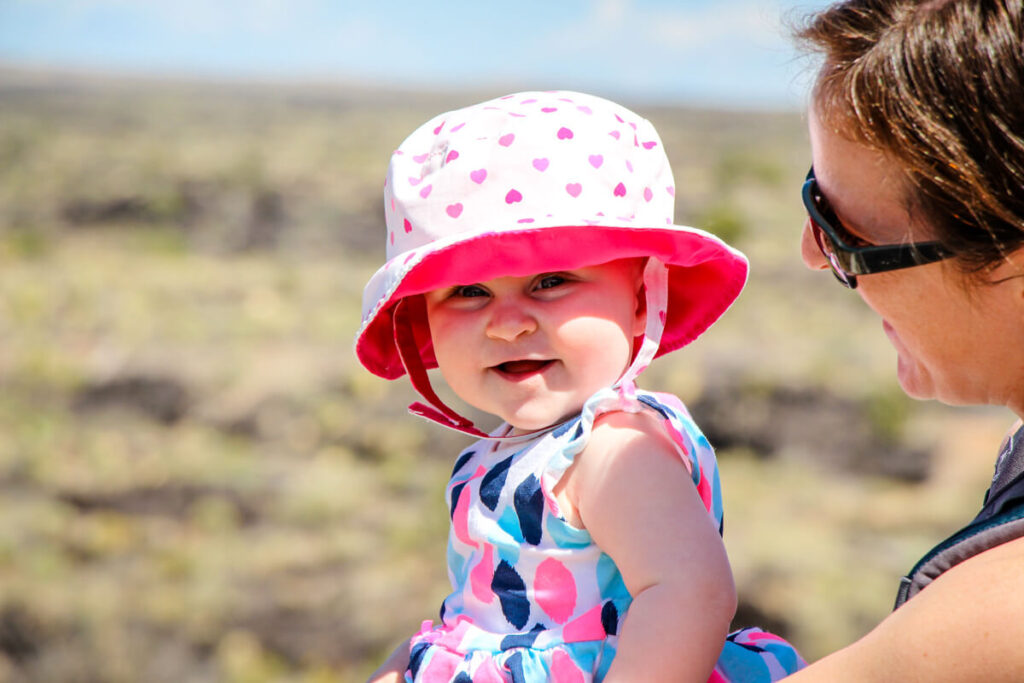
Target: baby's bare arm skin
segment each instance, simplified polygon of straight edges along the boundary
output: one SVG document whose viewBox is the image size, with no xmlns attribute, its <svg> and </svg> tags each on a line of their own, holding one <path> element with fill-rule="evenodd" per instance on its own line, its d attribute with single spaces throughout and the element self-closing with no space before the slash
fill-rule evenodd
<svg viewBox="0 0 1024 683">
<path fill-rule="evenodd" d="M 590 442 L 566 475 L 562 498 L 575 504 L 575 512 L 597 545 L 615 561 L 634 600 L 620 632 L 617 654 L 605 682 L 664 680 L 706 682 L 721 652 L 736 605 L 735 587 L 722 540 L 704 507 L 677 450 L 655 418 L 649 414 L 616 412 L 599 418 Z"/>
</svg>

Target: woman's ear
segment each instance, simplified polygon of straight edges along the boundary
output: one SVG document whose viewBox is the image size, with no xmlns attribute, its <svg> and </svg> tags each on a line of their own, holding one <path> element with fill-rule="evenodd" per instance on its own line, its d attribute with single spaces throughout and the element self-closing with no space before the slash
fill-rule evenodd
<svg viewBox="0 0 1024 683">
<path fill-rule="evenodd" d="M 988 271 L 988 281 L 993 284 L 1001 284 L 1010 281 L 1015 281 L 1014 295 L 1024 301 L 1024 246 L 1005 255 L 1002 261 Z M 967 281 L 970 281 L 968 276 Z"/>
</svg>

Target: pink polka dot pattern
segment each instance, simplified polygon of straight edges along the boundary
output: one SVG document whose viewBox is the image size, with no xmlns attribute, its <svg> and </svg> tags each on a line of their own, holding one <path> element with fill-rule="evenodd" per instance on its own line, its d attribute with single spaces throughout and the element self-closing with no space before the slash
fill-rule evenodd
<svg viewBox="0 0 1024 683">
<path fill-rule="evenodd" d="M 595 107 L 595 98 L 577 93 L 532 93 L 448 113 L 424 125 L 402 144 L 402 154 L 394 155 L 386 187 L 386 217 L 389 232 L 395 234 L 394 246 L 389 245 L 388 257 L 433 243 L 440 239 L 488 225 L 497 230 L 503 225 L 518 225 L 525 217 L 546 225 L 578 224 L 583 217 L 601 223 L 663 224 L 673 211 L 671 197 L 644 199 L 644 188 L 672 185 L 671 171 L 657 135 L 650 123 L 624 108 L 603 101 Z M 459 200 L 464 209 L 456 214 L 446 210 L 447 221 L 438 221 L 433 194 Z M 624 161 L 636 171 L 633 178 L 620 173 Z M 589 203 L 586 207 L 570 200 L 585 193 Z M 574 193 L 559 191 L 568 186 L 580 189 Z M 410 232 L 400 227 L 407 221 L 414 227 Z M 645 142 L 636 145 L 634 129 Z M 607 159 L 619 159 L 619 165 L 607 164 Z M 546 175 L 539 177 L 529 171 L 540 171 Z"/>
<path fill-rule="evenodd" d="M 563 563 L 553 558 L 548 558 L 538 566 L 534 580 L 534 587 L 537 603 L 553 622 L 559 624 L 565 623 L 572 614 L 575 608 L 577 594 L 575 582 L 572 574 Z"/>
</svg>

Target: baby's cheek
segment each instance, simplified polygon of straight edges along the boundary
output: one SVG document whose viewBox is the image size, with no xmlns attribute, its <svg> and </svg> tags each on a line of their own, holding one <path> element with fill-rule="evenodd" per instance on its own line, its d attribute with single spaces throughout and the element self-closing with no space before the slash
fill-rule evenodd
<svg viewBox="0 0 1024 683">
<path fill-rule="evenodd" d="M 603 325 L 581 330 L 577 346 L 577 360 L 593 372 L 611 376 L 610 381 L 614 381 L 625 369 L 630 359 L 632 340 L 620 327 L 606 320 Z"/>
</svg>

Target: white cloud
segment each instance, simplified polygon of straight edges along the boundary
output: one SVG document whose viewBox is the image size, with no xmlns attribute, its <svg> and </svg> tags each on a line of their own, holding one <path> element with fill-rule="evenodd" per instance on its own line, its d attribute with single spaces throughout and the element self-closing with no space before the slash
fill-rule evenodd
<svg viewBox="0 0 1024 683">
<path fill-rule="evenodd" d="M 720 2 L 704 8 L 668 13 L 661 12 L 644 17 L 645 33 L 648 38 L 666 48 L 681 52 L 688 52 L 712 46 L 736 45 L 741 41 L 752 47 L 782 46 L 784 42 L 778 6 L 770 3 L 745 1 L 747 2 Z"/>
<path fill-rule="evenodd" d="M 625 26 L 629 21 L 630 0 L 598 0 L 592 4 L 592 10 L 579 21 L 567 26 L 559 26 L 555 32 L 548 36 L 548 43 L 555 52 L 570 53 L 594 49 L 604 44 Z"/>
<path fill-rule="evenodd" d="M 235 33 L 273 34 L 297 26 L 300 18 L 316 12 L 319 3 L 314 0 L 221 0 L 217 3 L 206 0 L 176 0 L 172 3 L 165 0 L 143 0 L 142 4 L 159 19 L 179 28 L 210 33 L 230 32 Z"/>
<path fill-rule="evenodd" d="M 719 1 L 705 6 L 681 5 L 669 9 L 649 7 L 629 0 L 600 0 L 593 3 L 591 12 L 582 20 L 562 29 L 551 38 L 561 53 L 587 50 L 615 48 L 648 52 L 654 50 L 663 55 L 689 55 L 706 48 L 785 48 L 787 42 L 781 27 L 779 3 L 753 0 L 737 0 Z"/>
<path fill-rule="evenodd" d="M 45 8 L 57 16 L 63 16 L 67 25 L 86 19 L 94 13 L 113 12 L 145 21 L 203 34 L 224 33 L 249 33 L 268 34 L 296 26 L 296 19 L 315 11 L 322 6 L 322 0 L 70 0 L 13 0 L 26 7 Z"/>
<path fill-rule="evenodd" d="M 595 8 L 590 17 L 590 21 L 594 26 L 605 28 L 612 27 L 622 22 L 628 11 L 631 4 L 629 0 L 598 0 L 595 3 Z"/>
</svg>

